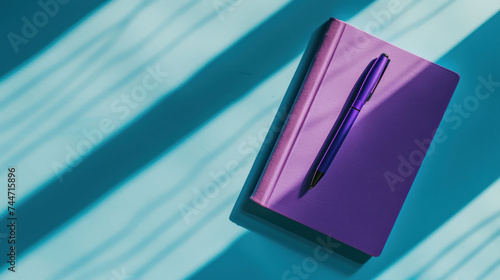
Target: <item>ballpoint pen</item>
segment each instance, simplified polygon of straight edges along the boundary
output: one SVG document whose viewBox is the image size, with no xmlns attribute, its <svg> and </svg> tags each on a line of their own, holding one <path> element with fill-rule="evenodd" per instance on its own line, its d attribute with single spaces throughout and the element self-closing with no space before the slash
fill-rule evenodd
<svg viewBox="0 0 500 280">
<path fill-rule="evenodd" d="M 336 131 L 331 131 L 328 138 L 332 138 L 328 144 L 328 147 L 321 157 L 321 160 L 314 173 L 309 189 L 314 188 L 326 172 L 340 148 L 343 142 L 354 123 L 360 111 L 365 103 L 370 100 L 373 93 L 381 79 L 390 61 L 387 54 L 383 53 L 374 61 L 353 101 L 340 125 Z"/>
</svg>

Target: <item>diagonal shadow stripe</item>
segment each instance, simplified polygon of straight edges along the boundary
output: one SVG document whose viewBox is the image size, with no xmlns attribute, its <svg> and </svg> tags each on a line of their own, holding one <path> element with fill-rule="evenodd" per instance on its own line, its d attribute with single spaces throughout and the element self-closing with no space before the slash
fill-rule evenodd
<svg viewBox="0 0 500 280">
<path fill-rule="evenodd" d="M 355 4 L 341 1 L 322 0 L 314 2 L 303 0 L 292 2 L 255 29 L 202 69 L 183 86 L 158 103 L 147 113 L 111 139 L 82 161 L 78 167 L 63 175 L 63 181 L 52 180 L 18 207 L 18 216 L 22 218 L 23 227 L 19 227 L 18 238 L 23 241 L 17 248 L 18 255 L 22 256 L 27 250 L 40 241 L 57 228 L 68 222 L 79 213 L 133 174 L 138 172 L 204 124 L 222 110 L 239 99 L 273 73 L 301 53 L 308 41 L 312 31 L 324 22 L 335 9 L 337 17 L 350 16 L 363 7 L 369 1 L 361 1 Z M 240 72 L 251 73 L 246 75 Z"/>
<path fill-rule="evenodd" d="M 110 250 L 120 242 L 131 235 L 150 214 L 183 191 L 179 188 L 172 188 L 170 184 L 165 192 L 151 200 L 144 206 L 137 210 L 128 223 L 108 239 L 104 240 L 92 250 L 79 258 L 55 275 L 52 279 L 62 279 L 73 271 L 84 266 L 94 258 L 94 256 L 100 255 Z M 216 148 L 208 153 L 204 158 L 193 165 L 181 181 L 180 184 L 185 185 L 192 183 L 198 176 L 189 175 L 202 169 L 214 161 L 218 154 L 222 153 L 231 145 L 235 143 L 239 139 L 248 131 L 248 127 L 262 119 L 273 108 L 278 105 L 273 103 L 257 113 L 254 117 L 242 125 L 242 127 L 231 136 L 223 142 Z M 149 235 L 146 241 L 152 240 L 157 235 Z M 247 156 L 242 162 L 251 159 Z M 136 250 L 143 249 L 140 245 Z M 168 226 L 174 223 L 167 223 Z M 164 231 L 158 231 L 159 234 Z"/>
<path fill-rule="evenodd" d="M 39 27 L 32 38 L 25 38 L 28 42 L 25 44 L 21 43 L 18 47 L 18 53 L 16 53 L 10 41 L 6 36 L 11 32 L 23 37 L 22 29 L 25 24 L 21 19 L 24 17 L 33 24 L 33 14 L 45 11 L 40 5 L 38 0 L 24 0 L 22 1 L 6 1 L 0 10 L 0 17 L 2 20 L 0 27 L 0 36 L 1 34 L 0 47 L 1 60 L 0 69 L 0 78 L 4 77 L 27 61 L 32 57 L 48 46 L 61 35 L 69 30 L 83 18 L 101 6 L 106 4 L 107 0 L 73 0 L 64 5 L 58 5 L 59 9 L 55 12 L 53 17 L 49 17 L 46 24 Z M 40 1 L 46 3 L 51 1 Z M 53 7 L 49 9 L 56 10 Z"/>
<path fill-rule="evenodd" d="M 132 16 L 128 16 L 110 31 L 111 35 L 102 46 L 96 49 L 88 59 L 89 63 L 83 63 L 69 74 L 68 77 L 59 83 L 43 98 L 22 110 L 11 115 L 9 119 L 1 120 L 0 127 L 3 131 L 15 128 L 11 125 L 14 119 L 18 123 L 23 122 L 29 116 L 41 109 L 42 111 L 38 118 L 28 122 L 23 129 L 10 139 L 18 139 L 21 135 L 25 135 L 40 123 L 50 119 L 51 115 L 58 111 L 57 109 L 66 106 L 77 95 L 85 92 L 90 85 L 101 76 L 106 75 L 113 66 L 131 56 L 144 47 L 151 41 L 164 29 L 187 12 L 190 8 L 196 4 L 199 0 L 192 0 L 176 10 L 173 16 L 165 18 L 159 25 L 150 31 L 146 37 L 110 58 L 101 58 L 106 54 L 106 50 L 114 44 L 119 38 L 123 36 L 123 31 L 139 13 L 140 9 L 136 9 L 136 13 Z M 86 112 L 90 104 L 94 104 L 113 92 L 112 90 L 107 90 L 107 94 L 100 94 L 84 104 L 78 111 Z M 75 77 L 89 69 L 93 73 L 76 85 L 72 85 L 73 79 L 70 77 Z M 67 94 L 59 99 L 51 105 L 47 105 L 51 100 L 56 99 L 62 93 L 67 92 L 68 88 L 72 88 L 72 94 Z M 171 45 L 170 49 L 177 45 L 184 40 L 186 36 L 182 35 Z M 11 141 L 0 147 L 0 149 L 14 145 L 15 141 Z M 146 0 L 140 8 L 143 9 L 149 5 L 150 0 Z M 28 91 L 25 90 L 14 95 L 17 98 Z M 56 66 L 46 72 L 51 73 L 53 69 L 57 69 L 60 66 Z M 91 70 L 96 64 L 101 66 L 96 69 Z M 76 53 L 68 55 L 69 58 L 73 58 Z M 38 83 L 31 83 L 31 88 Z M 106 60 L 103 62 L 95 63 L 100 60 Z M 62 64 L 68 63 L 66 59 Z M 38 82 L 42 80 L 37 77 Z M 35 138 L 35 143 L 39 140 Z"/>
<path fill-rule="evenodd" d="M 190 26 L 189 30 L 172 41 L 159 52 L 156 53 L 151 57 L 146 60 L 141 60 L 141 66 L 135 67 L 125 75 L 118 81 L 105 88 L 99 95 L 86 101 L 69 115 L 56 125 L 44 132 L 38 137 L 28 143 L 23 150 L 10 156 L 5 162 L 9 162 L 18 161 L 28 156 L 35 149 L 40 145 L 50 140 L 56 134 L 74 123 L 93 106 L 97 105 L 102 99 L 108 96 L 115 91 L 120 90 L 128 80 L 132 79 L 136 75 L 144 71 L 144 69 L 177 46 L 190 34 L 214 18 L 216 13 L 214 12 L 197 21 L 194 25 Z M 136 46 L 113 57 L 108 63 L 104 63 L 105 67 L 100 67 L 82 82 L 77 84 L 78 92 L 88 90 L 87 87 L 91 85 L 92 81 L 108 73 L 110 66 L 115 64 L 132 53 L 139 51 Z M 43 119 L 49 119 L 52 114 L 75 98 L 73 95 L 64 95 L 55 102 L 43 110 L 37 118 Z M 14 134 L 9 141 L 0 146 L 0 151 L 15 144 L 17 139 L 21 135 L 26 135 L 33 129 L 31 125 L 36 125 L 36 122 L 24 126 L 19 133 Z M 172 19 L 178 17 L 176 16 L 165 20 L 163 25 L 167 23 Z M 57 91 L 64 90 L 66 84 L 63 83 L 63 88 L 57 87 Z M 145 44 L 144 40 L 137 45 Z"/>
<path fill-rule="evenodd" d="M 11 95 L 1 97 L 0 109 L 8 106 L 13 102 L 28 92 L 29 90 L 38 85 L 48 77 L 55 71 L 71 62 L 78 55 L 84 52 L 100 41 L 105 39 L 105 43 L 95 51 L 92 53 L 96 55 L 98 51 L 103 50 L 112 43 L 117 38 L 121 36 L 121 32 L 117 31 L 119 28 L 124 29 L 140 12 L 146 8 L 151 0 L 145 0 L 134 7 L 132 11 L 124 15 L 121 20 L 102 30 L 97 34 L 91 37 L 77 48 L 73 49 L 70 53 L 65 56 L 56 63 L 45 68 L 45 71 L 39 73 L 15 89 Z M 95 59 L 99 56 L 90 56 Z"/>
</svg>

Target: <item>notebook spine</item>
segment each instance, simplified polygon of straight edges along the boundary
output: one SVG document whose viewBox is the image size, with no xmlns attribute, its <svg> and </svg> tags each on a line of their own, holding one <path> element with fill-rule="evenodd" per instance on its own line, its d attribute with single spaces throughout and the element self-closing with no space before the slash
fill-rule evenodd
<svg viewBox="0 0 500 280">
<path fill-rule="evenodd" d="M 284 126 L 267 163 L 263 173 L 251 198 L 254 201 L 264 206 L 267 206 L 272 193 L 295 142 L 310 108 L 326 72 L 345 27 L 345 23 L 332 18 L 328 23 L 328 26 L 320 44 L 312 61 L 310 67 Z"/>
</svg>

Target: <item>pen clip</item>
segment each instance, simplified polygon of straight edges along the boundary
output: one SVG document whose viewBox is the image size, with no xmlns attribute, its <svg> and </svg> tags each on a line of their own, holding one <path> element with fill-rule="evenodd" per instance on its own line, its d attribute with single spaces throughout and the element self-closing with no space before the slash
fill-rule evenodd
<svg viewBox="0 0 500 280">
<path fill-rule="evenodd" d="M 389 58 L 377 82 L 371 91 L 365 102 L 365 103 L 369 101 L 371 98 L 374 92 L 383 76 L 390 62 L 390 60 Z"/>
</svg>

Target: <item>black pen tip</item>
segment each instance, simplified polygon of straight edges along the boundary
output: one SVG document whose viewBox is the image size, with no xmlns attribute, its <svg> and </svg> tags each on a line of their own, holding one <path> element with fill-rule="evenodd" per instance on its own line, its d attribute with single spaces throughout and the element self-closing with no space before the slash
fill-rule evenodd
<svg viewBox="0 0 500 280">
<path fill-rule="evenodd" d="M 324 173 L 320 171 L 316 170 L 316 171 L 313 176 L 313 178 L 310 185 L 309 190 L 313 189 L 321 179 L 323 177 Z"/>
</svg>

